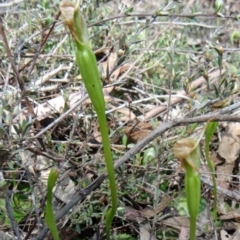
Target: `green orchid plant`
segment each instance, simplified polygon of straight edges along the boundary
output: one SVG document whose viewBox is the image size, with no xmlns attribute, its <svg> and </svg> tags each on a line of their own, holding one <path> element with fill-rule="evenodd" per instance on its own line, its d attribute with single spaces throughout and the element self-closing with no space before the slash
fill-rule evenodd
<svg viewBox="0 0 240 240">
<path fill-rule="evenodd" d="M 201 161 L 200 160 L 200 153 L 199 142 L 194 139 L 189 138 L 185 138 L 176 142 L 173 149 L 174 156 L 180 160 L 182 167 L 186 170 L 185 179 L 185 187 L 186 195 L 188 210 L 190 218 L 190 240 L 195 240 L 196 228 L 197 217 L 199 209 L 200 204 L 201 184 L 200 175 L 198 170 L 200 166 Z"/>
<path fill-rule="evenodd" d="M 112 207 L 107 211 L 106 218 L 106 235 L 108 240 L 110 240 L 110 233 L 112 221 L 116 212 L 117 206 L 117 193 L 114 173 L 114 169 L 110 144 L 107 121 L 105 113 L 105 102 L 103 93 L 102 89 L 102 85 L 99 74 L 98 69 L 96 58 L 90 46 L 88 36 L 87 27 L 79 8 L 80 2 L 79 0 L 74 4 L 72 2 L 64 1 L 60 4 L 60 10 L 63 16 L 65 25 L 68 27 L 75 41 L 76 47 L 76 62 L 78 66 L 85 86 L 92 103 L 97 114 L 99 124 L 101 133 L 106 164 L 110 186 L 111 193 Z"/>
<path fill-rule="evenodd" d="M 201 195 L 201 180 L 199 170 L 201 162 L 200 158 L 201 158 L 200 148 L 199 144 L 205 132 L 205 153 L 207 162 L 210 169 L 212 173 L 212 180 L 214 184 L 214 197 L 215 195 L 213 213 L 214 211 L 214 217 L 216 217 L 216 203 L 217 199 L 216 186 L 216 182 L 214 174 L 214 166 L 209 157 L 209 147 L 210 141 L 217 126 L 217 123 L 213 122 L 208 122 L 200 134 L 196 139 L 189 138 L 185 138 L 177 141 L 174 146 L 173 149 L 174 156 L 181 161 L 181 166 L 186 170 L 185 179 L 185 187 L 186 195 L 188 210 L 190 218 L 190 240 L 195 240 L 196 236 L 196 226 L 197 218 L 199 210 Z"/>
<path fill-rule="evenodd" d="M 215 174 L 215 169 L 214 164 L 211 160 L 209 154 L 209 148 L 210 142 L 215 131 L 218 125 L 218 122 L 211 122 L 209 123 L 208 123 L 206 128 L 205 135 L 205 155 L 208 166 L 211 172 L 212 179 L 213 185 L 214 200 L 213 211 L 213 218 L 216 219 L 217 217 L 217 188 Z"/>
</svg>

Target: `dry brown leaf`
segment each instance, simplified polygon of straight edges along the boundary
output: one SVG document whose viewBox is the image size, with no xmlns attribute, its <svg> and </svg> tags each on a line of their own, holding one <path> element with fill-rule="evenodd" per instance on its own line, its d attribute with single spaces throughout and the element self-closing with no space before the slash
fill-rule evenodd
<svg viewBox="0 0 240 240">
<path fill-rule="evenodd" d="M 167 109 L 167 105 L 160 105 L 162 106 L 158 106 L 152 109 L 148 112 L 146 114 L 145 113 L 144 120 L 148 120 L 159 114 L 163 112 Z"/>
<path fill-rule="evenodd" d="M 217 179 L 217 186 L 219 186 L 225 189 L 229 189 L 229 187 L 232 177 L 232 172 L 234 167 L 234 163 L 230 163 L 230 164 L 225 163 L 225 164 L 221 166 L 217 166 L 216 173 Z M 218 213 L 223 214 L 227 213 L 226 212 L 226 209 L 224 208 L 225 204 L 225 196 L 218 194 L 218 206 L 217 204 L 218 209 Z"/>
<path fill-rule="evenodd" d="M 110 95 L 109 94 L 113 91 L 114 87 L 113 84 L 112 86 L 108 86 L 103 88 L 103 90 L 104 96 Z"/>
<path fill-rule="evenodd" d="M 238 229 L 240 229 L 240 223 L 231 221 L 224 221 L 223 224 L 223 229 L 231 231 Z"/>
<path fill-rule="evenodd" d="M 221 240 L 230 240 L 231 238 L 231 237 L 223 228 L 220 232 Z"/>
<path fill-rule="evenodd" d="M 188 238 L 188 234 L 189 236 L 188 231 L 188 229 L 184 227 L 182 227 L 180 231 L 179 238 L 177 239 L 182 240 L 187 240 Z"/>
<path fill-rule="evenodd" d="M 225 220 L 234 219 L 240 218 L 240 209 L 237 209 L 230 211 L 225 214 L 221 216 L 220 217 L 221 220 Z"/>
<path fill-rule="evenodd" d="M 156 240 L 155 236 L 154 236 L 150 233 L 149 229 L 151 229 L 151 227 L 149 223 L 144 223 L 146 224 L 139 224 L 139 230 L 140 240 Z"/>
<path fill-rule="evenodd" d="M 34 82 L 32 82 L 33 87 L 34 86 L 38 86 L 43 84 L 50 80 L 50 79 L 60 71 L 64 70 L 68 70 L 70 68 L 67 66 L 60 65 L 55 69 L 54 69 L 50 72 L 46 73 Z"/>
<path fill-rule="evenodd" d="M 60 95 L 47 101 L 41 104 L 40 104 L 34 108 L 34 111 L 39 121 L 44 119 L 50 115 L 57 112 L 61 113 L 64 107 L 65 101 L 63 97 L 63 96 Z M 78 101 L 83 98 L 82 93 L 83 92 L 77 92 L 69 95 L 68 102 L 68 106 L 69 104 L 70 108 Z"/>
<path fill-rule="evenodd" d="M 112 99 L 113 98 L 109 95 L 104 95 L 104 99 L 106 103 L 111 101 Z M 85 104 L 91 104 L 91 100 L 89 98 L 87 99 L 82 103 Z"/>
<path fill-rule="evenodd" d="M 163 211 L 172 201 L 174 197 L 166 196 L 164 196 L 159 204 L 157 206 L 155 211 L 153 208 L 149 207 L 144 208 L 141 212 L 141 216 L 148 218 L 154 217 L 156 215 Z"/>
<path fill-rule="evenodd" d="M 109 55 L 109 49 L 105 49 L 104 52 L 105 55 L 108 56 L 106 60 L 106 61 L 101 62 L 101 66 L 103 70 L 102 75 L 103 78 L 106 78 L 108 73 L 112 71 L 115 66 L 118 57 L 116 52 L 111 52 Z M 111 74 L 110 79 L 107 80 L 111 82 L 110 83 L 114 82 L 121 74 L 129 69 L 130 65 L 125 64 L 125 65 L 119 67 L 114 70 Z"/>
<path fill-rule="evenodd" d="M 211 152 L 210 154 L 210 158 L 214 164 L 214 166 L 216 166 L 222 163 L 223 162 L 223 158 L 221 158 L 219 154 L 216 153 L 218 152 L 213 151 L 215 152 Z"/>
<path fill-rule="evenodd" d="M 115 81 L 120 75 L 129 69 L 130 65 L 124 65 L 122 66 L 117 68 L 111 75 L 110 79 L 109 79 L 111 83 Z"/>
<path fill-rule="evenodd" d="M 217 166 L 216 175 L 217 173 L 217 185 L 222 187 L 226 189 L 230 188 L 229 187 L 229 185 L 232 179 L 232 173 L 234 166 L 235 165 L 231 163 L 229 164 L 225 164 L 221 166 Z"/>
<path fill-rule="evenodd" d="M 75 185 L 73 181 L 68 177 L 66 177 L 62 179 L 57 186 L 54 195 L 63 202 L 66 203 L 70 202 L 75 193 Z"/>
<path fill-rule="evenodd" d="M 95 126 L 94 124 L 93 135 L 94 139 L 99 143 L 102 143 L 102 138 L 101 133 L 98 127 L 98 124 L 96 124 Z"/>
<path fill-rule="evenodd" d="M 232 179 L 232 174 L 236 159 L 238 158 L 240 151 L 239 137 L 240 135 L 240 123 L 229 123 L 222 137 L 222 141 L 220 142 L 218 150 L 218 154 L 226 161 L 222 166 L 217 166 L 216 170 L 217 178 L 217 185 L 223 188 L 228 190 Z M 224 207 L 225 197 L 221 195 L 218 195 L 218 212 L 222 214 L 226 214 L 226 210 Z"/>
<path fill-rule="evenodd" d="M 39 121 L 44 119 L 50 115 L 51 115 L 56 112 L 61 113 L 64 108 L 65 102 L 64 97 L 60 95 L 43 103 L 34 108 L 34 111 Z M 82 99 L 82 92 L 77 92 L 69 95 L 68 102 L 69 107 L 71 108 L 75 103 L 81 99 Z M 110 93 L 112 89 L 110 88 L 103 88 L 105 102 L 109 102 L 112 101 L 112 97 L 109 95 L 109 91 Z M 89 104 L 91 103 L 90 99 L 88 99 L 84 101 L 83 104 Z M 136 115 L 132 116 L 135 117 L 135 116 Z"/>
<path fill-rule="evenodd" d="M 140 211 L 136 210 L 133 208 L 129 206 L 125 206 L 125 212 L 126 210 L 125 216 L 127 220 L 133 221 L 137 222 L 138 220 L 137 218 L 141 217 Z"/>
<path fill-rule="evenodd" d="M 238 229 L 233 235 L 231 239 L 232 240 L 239 240 L 240 238 L 240 229 Z"/>
<path fill-rule="evenodd" d="M 141 210 L 141 216 L 148 218 L 151 218 L 156 214 L 153 208 L 149 206 L 145 207 L 145 208 Z"/>
<path fill-rule="evenodd" d="M 240 149 L 240 123 L 229 123 L 227 128 L 223 136 L 222 135 L 222 140 L 220 143 L 218 151 L 219 155 L 226 160 L 227 163 L 231 163 L 235 161 L 239 155 Z"/>
<path fill-rule="evenodd" d="M 171 202 L 173 198 L 173 197 L 168 196 L 164 196 L 162 199 L 162 200 L 158 205 L 155 211 L 154 210 L 154 209 L 148 206 L 143 209 L 139 210 L 137 210 L 130 206 L 126 206 L 125 208 L 126 214 L 125 212 L 125 217 L 129 220 L 133 221 L 137 221 L 139 224 L 142 223 L 148 219 L 149 219 L 153 217 L 163 211 Z"/>
<path fill-rule="evenodd" d="M 189 230 L 190 224 L 189 218 L 185 217 L 171 217 L 173 218 L 169 218 L 165 220 L 164 219 L 162 223 L 168 226 L 170 226 L 177 229 L 181 230 L 183 228 L 181 227 L 188 228 Z"/>
<path fill-rule="evenodd" d="M 130 141 L 135 143 L 146 137 L 152 130 L 152 124 L 151 122 L 147 123 L 141 122 L 136 123 L 132 125 L 134 126 L 129 127 L 129 126 L 125 128 L 125 132 L 128 136 Z"/>
<path fill-rule="evenodd" d="M 117 69 L 119 70 L 118 75 L 115 74 L 116 79 L 118 77 L 123 73 L 127 71 L 130 67 L 130 65 L 126 64 L 122 66 Z"/>
<path fill-rule="evenodd" d="M 127 122 L 135 119 L 136 117 L 136 115 L 128 108 L 120 108 L 120 109 L 114 106 L 109 104 L 108 106 L 112 108 L 114 110 L 118 112 L 123 114 L 123 116 L 119 117 L 120 122 L 121 121 L 125 121 Z"/>
<path fill-rule="evenodd" d="M 137 131 L 131 134 L 130 133 L 130 138 L 128 138 L 132 140 L 131 141 L 135 143 L 141 140 L 147 136 L 152 131 L 150 130 L 140 130 L 142 131 Z"/>
<path fill-rule="evenodd" d="M 106 77 L 109 71 L 110 73 L 112 69 L 113 69 L 115 64 L 117 60 L 117 53 L 115 52 L 111 52 L 109 55 L 109 49 L 104 49 L 103 53 L 107 56 L 106 60 L 101 62 L 102 63 L 100 63 L 103 70 L 102 75 L 102 77 L 106 78 Z"/>
<path fill-rule="evenodd" d="M 190 222 L 188 217 L 183 217 L 179 216 L 181 217 L 175 217 L 169 218 L 165 220 L 162 221 L 162 223 L 168 226 L 170 226 L 177 229 L 181 231 L 182 228 L 186 228 L 189 232 L 190 226 Z M 197 228 L 196 233 L 197 237 L 198 236 L 202 234 L 202 232 L 200 232 Z"/>
</svg>

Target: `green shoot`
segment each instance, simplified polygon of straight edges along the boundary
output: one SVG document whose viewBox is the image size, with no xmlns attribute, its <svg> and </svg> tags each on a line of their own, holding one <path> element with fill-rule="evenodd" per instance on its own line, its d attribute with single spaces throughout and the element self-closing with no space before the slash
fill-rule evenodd
<svg viewBox="0 0 240 240">
<path fill-rule="evenodd" d="M 211 172 L 213 185 L 214 197 L 213 215 L 214 219 L 217 217 L 217 192 L 216 181 L 214 172 L 215 170 L 213 162 L 210 160 L 209 153 L 209 147 L 210 141 L 217 127 L 218 123 L 219 122 L 212 122 L 208 123 L 206 128 L 205 135 L 205 154 L 208 166 Z"/>
<path fill-rule="evenodd" d="M 55 185 L 58 177 L 59 175 L 59 171 L 56 169 L 52 169 L 49 174 L 48 178 L 47 187 L 47 203 L 45 213 L 45 220 L 48 227 L 54 239 L 55 240 L 60 240 L 58 233 L 58 232 L 54 215 L 52 203 L 52 192 Z"/>
</svg>

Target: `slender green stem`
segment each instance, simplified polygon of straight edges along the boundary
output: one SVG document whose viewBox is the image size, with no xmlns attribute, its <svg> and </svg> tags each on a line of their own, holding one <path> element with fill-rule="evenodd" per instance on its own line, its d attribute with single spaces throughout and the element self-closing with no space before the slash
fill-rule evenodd
<svg viewBox="0 0 240 240">
<path fill-rule="evenodd" d="M 191 221 L 190 224 L 190 237 L 189 235 L 190 239 L 191 240 L 195 240 L 196 238 L 196 223 L 197 219 L 191 218 L 190 221 Z"/>
<path fill-rule="evenodd" d="M 214 165 L 209 156 L 209 149 L 210 141 L 217 127 L 218 123 L 219 122 L 212 122 L 208 123 L 205 133 L 205 138 L 206 136 L 205 143 L 205 155 L 208 166 L 211 172 L 212 179 L 213 185 L 214 201 L 213 210 L 213 214 L 214 220 L 217 216 L 217 190 L 215 174 L 215 169 Z"/>
<path fill-rule="evenodd" d="M 199 210 L 201 195 L 201 181 L 199 172 L 199 168 L 201 163 L 200 158 L 200 150 L 199 143 L 205 131 L 205 127 L 200 134 L 197 139 L 185 138 L 180 140 L 175 143 L 173 150 L 175 157 L 179 158 L 182 164 L 186 171 L 185 178 L 185 187 L 186 195 L 188 210 L 190 218 L 190 240 L 195 240 L 196 234 L 196 226 L 197 218 Z"/>
<path fill-rule="evenodd" d="M 190 161 L 196 163 L 196 167 L 198 170 L 199 165 L 199 161 L 200 153 L 198 145 L 190 154 L 187 158 L 189 158 L 187 162 L 186 160 L 185 167 L 186 171 L 185 180 L 185 187 L 187 202 L 190 219 L 190 240 L 195 240 L 196 234 L 196 223 L 199 210 L 201 194 L 201 182 L 199 173 L 188 163 Z"/>
<path fill-rule="evenodd" d="M 107 212 L 106 219 L 106 229 L 107 239 L 110 240 L 110 234 L 111 224 L 117 208 L 117 193 L 115 180 L 114 173 L 114 168 L 112 158 L 107 122 L 105 112 L 105 103 L 100 80 L 98 72 L 96 59 L 94 54 L 88 46 L 82 45 L 77 44 L 78 49 L 76 57 L 79 68 L 87 90 L 90 98 L 97 114 L 100 127 L 100 130 L 102 138 L 104 152 L 110 186 L 112 202 L 112 208 Z"/>
<path fill-rule="evenodd" d="M 107 239 L 109 240 L 110 236 L 111 224 L 117 209 L 117 201 L 118 203 L 116 186 L 114 174 L 114 169 L 112 160 L 112 156 L 110 146 L 109 138 L 108 134 L 108 130 L 105 113 L 104 116 L 99 117 L 100 121 L 99 119 L 100 128 L 102 135 L 102 139 L 104 150 L 105 158 L 108 174 L 109 181 L 110 185 L 111 194 L 112 202 L 112 208 L 107 212 L 106 219 L 106 229 Z"/>
<path fill-rule="evenodd" d="M 101 133 L 106 164 L 110 186 L 111 194 L 112 205 L 111 209 L 107 211 L 106 218 L 106 235 L 108 240 L 110 240 L 110 236 L 111 224 L 115 214 L 117 207 L 117 192 L 114 174 L 114 169 L 111 150 L 110 142 L 109 138 L 108 131 L 107 121 L 105 113 L 105 103 L 100 76 L 99 76 L 96 58 L 90 46 L 87 34 L 87 27 L 79 8 L 79 0 L 76 5 L 69 2 L 64 2 L 60 5 L 60 9 L 64 16 L 66 25 L 68 26 L 74 38 L 77 47 L 76 58 L 76 62 L 78 66 L 85 86 L 92 103 L 97 114 L 99 124 Z"/>
<path fill-rule="evenodd" d="M 199 209 L 200 199 L 200 177 L 198 173 L 194 173 L 194 175 L 188 171 L 187 170 L 185 177 L 185 186 L 187 201 L 188 208 L 190 219 L 190 240 L 195 240 L 196 224 L 197 217 Z"/>
<path fill-rule="evenodd" d="M 45 220 L 48 227 L 53 236 L 54 240 L 60 240 L 57 228 L 54 214 L 52 204 L 52 192 L 57 180 L 59 173 L 60 172 L 56 169 L 52 169 L 48 177 L 47 190 L 47 203 L 45 213 Z"/>
</svg>

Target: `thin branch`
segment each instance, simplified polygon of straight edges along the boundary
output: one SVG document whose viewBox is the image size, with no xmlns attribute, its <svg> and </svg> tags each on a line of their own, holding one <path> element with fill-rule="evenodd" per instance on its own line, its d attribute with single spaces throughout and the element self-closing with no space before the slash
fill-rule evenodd
<svg viewBox="0 0 240 240">
<path fill-rule="evenodd" d="M 16 76 L 16 78 L 22 93 L 24 93 L 24 83 L 22 79 L 21 79 L 17 68 L 14 62 L 13 57 L 11 51 L 9 47 L 8 41 L 6 36 L 3 24 L 2 18 L 0 16 L 0 33 L 2 36 L 3 42 L 5 46 L 4 46 L 9 60 L 11 64 L 13 70 Z"/>
<path fill-rule="evenodd" d="M 69 140 L 67 144 L 66 150 L 64 154 L 64 159 L 66 160 L 68 157 L 69 152 L 71 147 L 71 145 L 74 139 L 74 134 L 76 130 L 79 117 L 79 113 L 81 112 L 78 111 L 75 117 L 73 122 L 73 126 L 69 136 Z"/>
<path fill-rule="evenodd" d="M 30 138 L 27 139 L 34 139 L 39 137 L 48 130 L 57 124 L 61 121 L 71 113 L 78 107 L 82 104 L 81 103 L 87 99 L 87 96 L 86 95 L 84 96 L 76 102 L 74 103 L 72 107 L 65 112 L 59 117 L 46 127 L 39 132 L 34 136 Z"/>
<path fill-rule="evenodd" d="M 4 3 L 0 3 L 0 8 L 10 7 L 11 6 L 15 5 L 24 1 L 25 0 L 12 0 L 14 1 Z"/>
<path fill-rule="evenodd" d="M 231 191 L 220 186 L 217 186 L 217 189 L 220 194 L 223 194 L 231 199 L 233 199 L 239 202 L 240 200 L 240 196 L 239 191 L 235 190 Z M 211 187 L 213 187 L 213 184 L 211 180 L 204 176 L 201 176 L 201 181 L 206 184 L 210 186 Z"/>
<path fill-rule="evenodd" d="M 34 62 L 35 62 L 38 56 L 40 55 L 41 51 L 46 43 L 49 37 L 52 32 L 58 21 L 57 21 L 60 15 L 60 11 L 56 14 L 55 20 L 52 24 L 49 30 L 47 28 L 46 31 L 48 30 L 48 31 L 41 43 L 41 44 L 40 48 L 38 52 L 35 56 L 35 57 L 30 60 L 23 66 L 18 70 L 19 74 L 21 72 L 31 64 L 33 65 L 32 66 L 29 72 L 31 72 L 33 70 L 33 66 L 36 65 L 31 63 Z M 11 81 L 14 78 L 10 78 Z"/>
<path fill-rule="evenodd" d="M 55 162 L 61 162 L 65 160 L 64 157 L 59 157 L 59 158 L 51 156 L 49 153 L 44 152 L 39 149 L 35 147 L 36 148 L 31 147 L 27 147 L 26 149 L 31 152 L 37 154 L 39 157 L 40 155 L 52 160 Z"/>
<path fill-rule="evenodd" d="M 49 30 L 46 35 L 42 40 L 41 44 L 37 52 L 32 60 L 32 64 L 28 73 L 28 77 L 30 76 L 34 68 L 36 61 L 40 54 L 49 37 L 53 30 L 57 21 L 61 14 L 61 13 L 59 10 L 55 18 L 55 20 Z"/>
<path fill-rule="evenodd" d="M 158 17 L 183 18 L 187 18 L 193 20 L 197 18 L 204 18 L 202 17 L 209 18 L 214 18 L 229 19 L 238 20 L 238 16 L 237 15 L 235 16 L 224 15 L 216 12 L 208 14 L 199 13 L 193 14 L 171 14 L 167 12 L 162 12 L 158 11 L 154 13 L 141 13 L 121 14 L 106 18 L 101 20 L 97 22 L 88 24 L 88 28 L 89 27 L 100 25 L 106 22 L 111 21 L 117 19 L 129 17 L 134 17 L 145 18 L 150 17 L 154 19 L 158 18 Z"/>
</svg>

